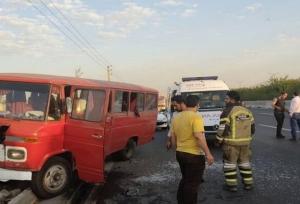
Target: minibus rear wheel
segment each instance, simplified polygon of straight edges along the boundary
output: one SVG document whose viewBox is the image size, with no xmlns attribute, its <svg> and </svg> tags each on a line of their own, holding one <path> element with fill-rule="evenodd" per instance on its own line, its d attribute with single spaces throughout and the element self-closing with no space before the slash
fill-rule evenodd
<svg viewBox="0 0 300 204">
<path fill-rule="evenodd" d="M 40 198 L 50 198 L 58 195 L 66 191 L 66 190 L 70 184 L 72 176 L 71 167 L 69 162 L 65 159 L 61 157 L 53 157 L 45 163 L 45 164 L 41 170 L 41 171 L 33 173 L 32 178 L 32 189 L 35 194 Z"/>
<path fill-rule="evenodd" d="M 120 152 L 121 159 L 124 160 L 128 160 L 132 158 L 135 151 L 136 146 L 136 142 L 132 139 L 130 139 L 127 144 L 125 148 Z"/>
</svg>

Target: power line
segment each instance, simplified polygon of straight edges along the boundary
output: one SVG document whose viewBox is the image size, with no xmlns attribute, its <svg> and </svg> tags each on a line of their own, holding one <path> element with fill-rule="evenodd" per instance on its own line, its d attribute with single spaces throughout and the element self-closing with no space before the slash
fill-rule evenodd
<svg viewBox="0 0 300 204">
<path fill-rule="evenodd" d="M 54 22 L 45 14 L 44 14 L 42 10 L 40 9 L 35 5 L 33 3 L 31 0 L 27 0 L 33 7 L 35 9 L 51 23 L 52 25 L 66 37 L 76 45 L 80 50 L 86 54 L 96 63 L 102 67 L 103 67 L 103 64 L 99 63 L 100 62 L 96 59 L 85 50 L 74 40 L 66 33 Z"/>
<path fill-rule="evenodd" d="M 112 76 L 112 66 L 106 58 L 100 54 L 96 48 L 81 34 L 71 22 L 54 4 L 52 0 L 50 0 L 53 5 L 56 9 L 71 26 L 75 31 L 77 35 L 62 21 L 60 19 L 47 5 L 44 1 L 40 0 L 39 0 L 48 11 L 69 31 L 80 43 L 77 42 L 62 29 L 61 29 L 57 23 L 56 23 L 49 17 L 37 6 L 31 1 L 33 0 L 26 0 L 43 16 L 60 32 L 66 37 L 70 40 L 83 52 L 88 56 L 96 63 L 99 65 L 108 72 L 109 70 L 108 74 Z M 115 74 L 115 78 L 119 78 L 121 81 L 121 78 Z M 91 49 L 97 53 L 95 55 L 95 53 L 91 51 Z M 86 50 L 84 50 L 88 48 L 89 52 Z M 86 44 L 90 45 L 88 46 L 84 45 Z M 82 44 L 83 46 L 85 48 L 82 48 Z M 90 54 L 92 53 L 93 55 Z"/>
<path fill-rule="evenodd" d="M 97 54 L 96 54 L 90 50 L 89 46 L 86 46 L 86 44 L 84 40 L 82 40 L 82 38 L 77 36 L 77 34 L 72 30 L 62 21 L 60 19 L 48 6 L 43 0 L 39 0 L 44 7 L 49 11 L 51 15 L 55 17 L 65 29 L 71 33 L 81 44 L 83 47 L 87 48 L 87 49 L 91 55 L 92 53 L 94 57 L 98 59 L 97 60 L 101 61 L 101 63 L 102 63 L 106 66 L 110 63 L 107 63 L 102 59 L 97 56 Z"/>
<path fill-rule="evenodd" d="M 78 37 L 79 35 L 84 42 L 85 40 L 85 43 L 89 45 L 89 47 L 97 53 L 109 66 L 110 64 L 110 63 L 96 48 L 82 35 L 69 19 L 55 4 L 52 0 L 49 0 L 49 1 L 55 9 L 65 20 L 66 21 L 68 22 L 73 29 L 78 35 Z"/>
</svg>

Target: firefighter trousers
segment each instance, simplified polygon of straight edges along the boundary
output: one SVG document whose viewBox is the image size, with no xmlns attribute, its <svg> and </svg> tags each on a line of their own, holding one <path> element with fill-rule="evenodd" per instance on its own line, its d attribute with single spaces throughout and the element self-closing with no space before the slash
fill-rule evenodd
<svg viewBox="0 0 300 204">
<path fill-rule="evenodd" d="M 251 158 L 251 152 L 250 145 L 239 146 L 231 145 L 224 144 L 222 148 L 223 148 L 223 155 L 224 169 L 223 167 L 225 178 L 225 184 L 230 187 L 236 187 L 238 183 L 237 176 L 237 167 L 239 168 L 240 176 L 241 174 L 243 184 L 246 186 L 252 186 L 253 182 L 252 171 L 250 162 Z"/>
</svg>

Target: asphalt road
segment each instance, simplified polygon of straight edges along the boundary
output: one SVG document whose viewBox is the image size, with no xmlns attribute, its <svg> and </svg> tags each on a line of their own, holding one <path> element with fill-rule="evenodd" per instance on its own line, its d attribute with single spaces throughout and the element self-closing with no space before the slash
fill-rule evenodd
<svg viewBox="0 0 300 204">
<path fill-rule="evenodd" d="M 252 192 L 244 191 L 240 183 L 238 193 L 231 193 L 223 190 L 222 158 L 222 153 L 220 149 L 211 147 L 216 160 L 215 164 L 207 168 L 204 177 L 205 181 L 201 186 L 199 190 L 199 203 L 215 204 L 220 203 L 276 203 L 280 204 L 285 203 L 300 203 L 300 141 L 294 142 L 289 141 L 290 133 L 289 120 L 287 116 L 285 123 L 283 134 L 286 135 L 286 139 L 275 139 L 275 122 L 272 111 L 264 109 L 254 109 L 257 131 L 252 145 L 253 157 L 252 159 L 255 183 L 255 187 Z M 180 175 L 179 168 L 175 159 L 174 151 L 167 151 L 164 147 L 166 135 L 166 131 L 158 131 L 154 141 L 147 145 L 138 148 L 135 157 L 131 161 L 127 162 L 116 163 L 113 169 L 109 175 L 107 183 L 96 192 L 95 200 L 99 203 L 160 203 L 176 203 L 176 193 Z"/>
<path fill-rule="evenodd" d="M 253 159 L 253 170 L 255 182 L 255 188 L 251 191 L 244 191 L 240 183 L 238 192 L 232 193 L 223 190 L 222 153 L 220 149 L 212 147 L 211 149 L 215 157 L 216 163 L 206 169 L 204 177 L 205 181 L 199 189 L 199 203 L 211 204 L 234 203 L 265 203 L 280 204 L 285 203 L 296 204 L 300 203 L 300 131 L 297 143 L 288 140 L 290 134 L 288 116 L 286 119 L 283 134 L 287 136 L 286 139 L 275 139 L 275 121 L 271 110 L 261 109 L 255 109 L 254 112 L 256 123 L 256 134 L 252 145 Z M 129 161 L 123 162 L 115 162 L 110 172 L 107 176 L 107 181 L 104 185 L 98 186 L 91 185 L 79 182 L 66 194 L 53 199 L 41 201 L 41 203 L 74 203 L 137 204 L 155 204 L 176 203 L 176 193 L 178 184 L 181 176 L 179 171 L 179 167 L 175 159 L 175 151 L 166 151 L 165 147 L 166 131 L 157 131 L 156 136 L 154 141 L 146 145 L 137 148 L 134 158 Z M 7 188 L 11 188 L 15 183 L 6 184 Z"/>
</svg>

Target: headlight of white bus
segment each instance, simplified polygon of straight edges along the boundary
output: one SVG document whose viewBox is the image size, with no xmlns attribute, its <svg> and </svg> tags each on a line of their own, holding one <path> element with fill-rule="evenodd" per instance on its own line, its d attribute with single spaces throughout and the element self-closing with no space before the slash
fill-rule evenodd
<svg viewBox="0 0 300 204">
<path fill-rule="evenodd" d="M 27 152 L 26 148 L 22 147 L 18 147 L 6 146 L 6 159 L 7 161 L 18 162 L 25 162 L 27 159 Z"/>
</svg>

